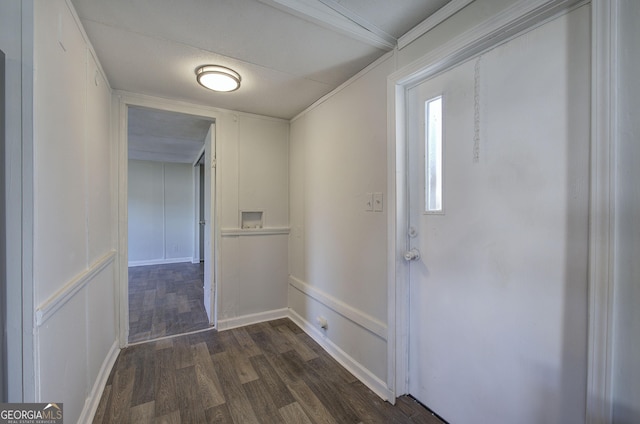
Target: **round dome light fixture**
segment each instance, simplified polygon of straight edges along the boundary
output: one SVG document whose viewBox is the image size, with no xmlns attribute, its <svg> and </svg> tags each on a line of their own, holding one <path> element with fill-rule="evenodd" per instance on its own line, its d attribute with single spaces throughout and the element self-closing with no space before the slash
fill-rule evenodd
<svg viewBox="0 0 640 424">
<path fill-rule="evenodd" d="M 237 72 L 227 67 L 216 65 L 204 65 L 196 68 L 196 75 L 198 83 L 204 87 L 211 90 L 221 92 L 229 92 L 237 90 L 240 86 L 241 78 Z"/>
</svg>

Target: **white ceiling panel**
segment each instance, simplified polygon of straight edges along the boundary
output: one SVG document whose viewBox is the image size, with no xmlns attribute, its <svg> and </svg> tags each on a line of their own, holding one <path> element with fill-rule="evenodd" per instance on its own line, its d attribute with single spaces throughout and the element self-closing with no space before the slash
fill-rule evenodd
<svg viewBox="0 0 640 424">
<path fill-rule="evenodd" d="M 317 0 L 108 0 L 72 0 L 113 88 L 138 93 L 183 100 L 225 108 L 289 119 L 361 70 L 388 50 L 352 35 L 366 29 Z M 341 0 L 341 4 L 358 15 L 396 37 L 438 9 L 447 0 Z M 223 94 L 209 92 L 195 84 L 195 68 L 205 64 L 217 64 L 231 67 L 242 75 L 242 86 L 237 92 Z"/>
<path fill-rule="evenodd" d="M 98 41 L 95 47 L 111 85 L 115 89 L 173 99 L 183 100 L 195 103 L 234 110 L 284 118 L 290 118 L 314 101 L 333 89 L 334 85 L 319 82 L 314 79 L 304 78 L 276 70 L 236 60 L 225 56 L 169 41 L 157 40 L 147 36 L 117 30 L 101 24 L 89 23 L 87 29 Z M 231 67 L 242 75 L 242 86 L 238 91 L 227 93 L 219 93 L 204 89 L 196 82 L 195 69 L 202 64 L 216 64 Z M 369 58 L 364 58 L 355 63 L 345 63 L 343 67 L 354 68 L 365 67 Z M 337 71 L 331 69 L 316 70 L 327 76 Z"/>
<path fill-rule="evenodd" d="M 185 114 L 138 107 L 128 107 L 128 153 L 130 159 L 166 162 L 193 163 L 203 147 L 205 138 L 212 122 L 210 119 Z"/>
<path fill-rule="evenodd" d="M 395 0 L 391 1 L 387 0 L 319 0 L 324 3 L 329 4 L 335 4 L 339 8 L 343 8 L 358 16 L 383 31 L 397 39 L 451 1 L 449 0 Z"/>
<path fill-rule="evenodd" d="M 446 4 L 446 0 L 80 0 L 72 1 L 113 89 L 280 118 L 290 119 L 344 82 L 395 46 L 398 38 Z M 198 85 L 195 78 L 195 69 L 205 63 L 230 67 L 241 74 L 242 84 L 239 90 L 229 93 L 218 93 L 207 90 Z M 149 144 L 140 143 L 144 135 L 131 134 L 132 156 L 149 149 Z M 165 137 L 164 141 L 156 143 L 158 157 L 163 157 L 170 137 Z M 131 116 L 130 124 L 138 121 L 141 128 L 152 123 L 144 117 Z M 172 140 L 184 147 L 190 137 L 176 136 Z"/>
</svg>

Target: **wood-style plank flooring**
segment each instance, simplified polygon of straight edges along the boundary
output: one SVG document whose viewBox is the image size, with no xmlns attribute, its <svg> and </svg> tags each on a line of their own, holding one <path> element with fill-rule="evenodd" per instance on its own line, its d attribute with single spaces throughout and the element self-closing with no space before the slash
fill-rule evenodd
<svg viewBox="0 0 640 424">
<path fill-rule="evenodd" d="M 443 423 L 408 396 L 399 398 L 395 406 L 383 401 L 342 367 L 313 340 L 290 320 L 282 319 L 221 332 L 210 330 L 131 346 L 121 352 L 108 379 L 93 422 L 97 424 L 116 423 L 173 423 L 184 424 L 199 423 L 262 424 L 281 423 L 289 424 L 408 423 L 437 424 Z"/>
<path fill-rule="evenodd" d="M 170 264 L 129 267 L 129 322 L 130 328 L 129 343 L 144 341 L 204 329 L 209 326 L 203 300 L 203 282 L 204 264 L 178 263 Z"/>
</svg>

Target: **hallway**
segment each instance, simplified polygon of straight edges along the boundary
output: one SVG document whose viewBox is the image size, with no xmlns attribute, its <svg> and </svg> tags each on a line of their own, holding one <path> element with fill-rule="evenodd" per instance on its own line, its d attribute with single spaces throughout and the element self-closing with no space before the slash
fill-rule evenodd
<svg viewBox="0 0 640 424">
<path fill-rule="evenodd" d="M 177 263 L 171 264 L 129 267 L 129 317 L 130 323 L 129 344 L 208 328 L 208 321 L 203 301 L 203 280 L 204 264 Z"/>
<path fill-rule="evenodd" d="M 119 356 L 104 389 L 93 423 L 97 424 L 120 423 L 234 423 L 238 424 L 305 423 L 371 423 L 392 424 L 408 423 L 443 424 L 435 416 L 409 397 L 400 397 L 395 406 L 383 401 L 337 362 L 294 323 L 287 318 L 219 332 L 213 330 L 141 344 L 124 349 Z"/>
</svg>

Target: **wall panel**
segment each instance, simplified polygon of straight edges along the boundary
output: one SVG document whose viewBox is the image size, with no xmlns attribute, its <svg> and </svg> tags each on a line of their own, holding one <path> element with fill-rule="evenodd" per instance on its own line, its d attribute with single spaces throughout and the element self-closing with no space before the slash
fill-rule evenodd
<svg viewBox="0 0 640 424">
<path fill-rule="evenodd" d="M 87 119 L 85 140 L 86 146 L 87 176 L 86 180 L 87 192 L 88 250 L 88 263 L 93 263 L 112 248 L 112 220 L 113 210 L 111 206 L 113 186 L 111 170 L 112 159 L 111 154 L 111 143 L 110 118 L 111 104 L 111 91 L 107 82 L 100 71 L 98 64 L 92 53 L 89 51 L 87 67 L 87 97 L 88 101 L 86 109 Z"/>
<path fill-rule="evenodd" d="M 95 405 L 92 401 L 99 394 L 117 352 L 115 312 L 116 264 L 113 191 L 115 184 L 110 127 L 111 90 L 70 2 L 63 0 L 36 0 L 34 15 L 35 36 L 34 103 L 34 252 L 33 265 L 36 321 L 34 329 L 36 378 L 33 400 L 44 402 L 64 402 L 65 422 L 86 421 Z M 31 394 L 26 392 L 25 397 L 31 399 Z"/>
<path fill-rule="evenodd" d="M 264 211 L 264 227 L 288 227 L 288 134 L 289 128 L 288 124 L 280 121 L 263 119 L 241 115 L 240 120 L 239 149 L 239 207 L 241 211 Z"/>
<path fill-rule="evenodd" d="M 128 193 L 129 257 L 129 265 L 138 265 L 192 261 L 194 246 L 194 209 L 195 205 L 194 192 L 193 167 L 188 164 L 155 162 L 132 160 L 129 163 Z"/>
<path fill-rule="evenodd" d="M 395 68 L 394 56 L 388 56 L 361 73 L 341 89 L 295 118 L 291 123 L 290 142 L 290 209 L 291 231 L 289 239 L 289 307 L 293 318 L 347 368 L 383 398 L 390 399 L 391 395 L 386 386 L 387 348 L 386 332 L 387 312 L 387 208 L 394 201 L 386 197 L 386 78 Z M 383 200 L 382 211 L 367 211 L 367 196 L 373 192 L 381 193 Z M 321 316 L 327 319 L 328 330 L 320 330 L 316 319 Z"/>
<path fill-rule="evenodd" d="M 87 265 L 87 246 L 86 242 L 87 222 L 85 191 L 85 179 L 87 167 L 85 160 L 85 124 L 87 119 L 86 98 L 86 74 L 87 46 L 78 27 L 64 1 L 38 1 L 35 10 L 35 42 L 34 135 L 34 271 L 36 303 L 42 302 L 54 293 L 61 282 L 70 280 Z"/>
</svg>

